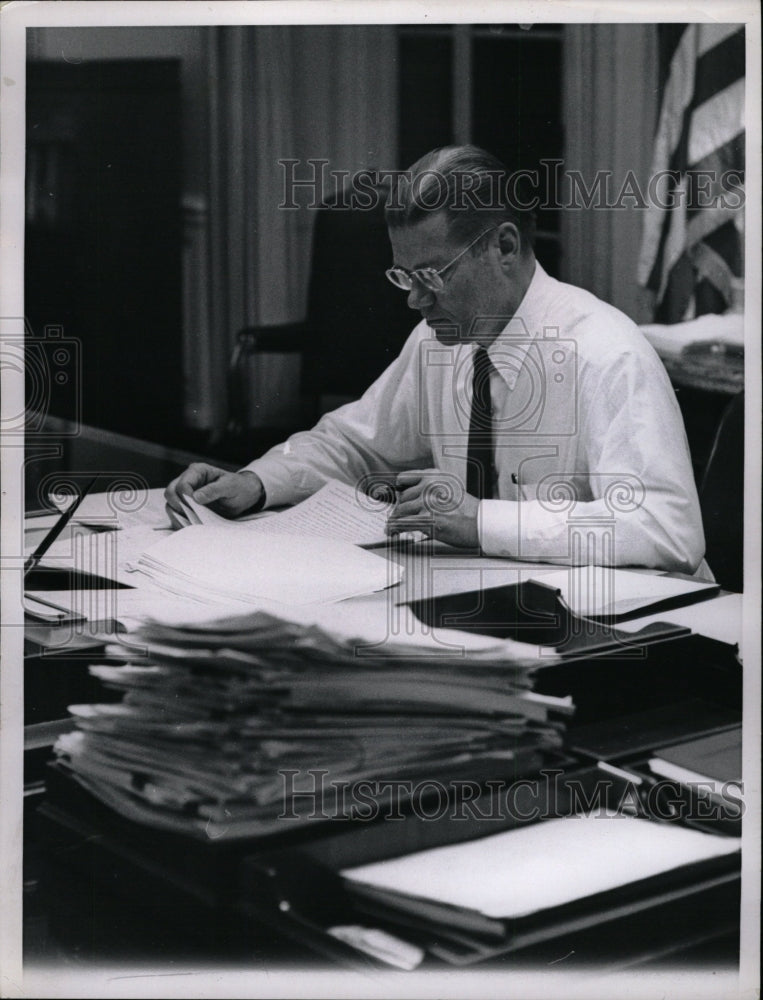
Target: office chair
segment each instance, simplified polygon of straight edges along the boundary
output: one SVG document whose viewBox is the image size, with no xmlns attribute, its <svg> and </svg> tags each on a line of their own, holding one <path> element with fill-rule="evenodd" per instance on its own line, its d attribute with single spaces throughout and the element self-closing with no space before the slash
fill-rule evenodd
<svg viewBox="0 0 763 1000">
<path fill-rule="evenodd" d="M 384 273 L 392 258 L 384 217 L 385 191 L 381 191 L 373 209 L 345 208 L 334 200 L 316 211 L 306 321 L 272 327 L 248 327 L 238 332 L 230 364 L 228 437 L 238 442 L 237 452 L 243 455 L 247 447 L 262 450 L 296 430 L 310 426 L 324 413 L 360 396 L 395 358 L 418 319 L 406 305 L 406 296 L 388 282 Z"/>
<path fill-rule="evenodd" d="M 725 589 L 737 592 L 743 591 L 744 493 L 744 392 L 740 392 L 731 400 L 721 417 L 701 484 L 699 493 L 706 543 L 706 559 L 718 582 Z"/>
<path fill-rule="evenodd" d="M 308 331 L 304 352 L 303 387 L 306 398 L 314 404 L 316 416 L 344 402 L 358 398 L 395 358 L 418 319 L 406 304 L 406 296 L 389 283 L 384 273 L 393 259 L 384 218 L 385 190 L 381 189 L 375 205 L 369 210 L 343 208 L 332 201 L 323 206 L 316 213 L 306 326 Z"/>
</svg>

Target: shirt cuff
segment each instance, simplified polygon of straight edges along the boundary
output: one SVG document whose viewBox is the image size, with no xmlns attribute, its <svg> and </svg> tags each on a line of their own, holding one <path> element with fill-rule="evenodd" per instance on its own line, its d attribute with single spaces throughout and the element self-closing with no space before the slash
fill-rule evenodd
<svg viewBox="0 0 763 1000">
<path fill-rule="evenodd" d="M 478 518 L 478 532 L 481 551 L 484 555 L 507 558 L 517 558 L 520 551 L 519 536 L 519 502 L 504 500 L 482 500 L 479 505 Z"/>
<path fill-rule="evenodd" d="M 265 492 L 265 502 L 262 509 L 289 505 L 295 502 L 295 491 L 290 471 L 284 465 L 283 461 L 277 456 L 265 456 L 250 463 L 239 471 L 253 471 L 262 481 Z"/>
</svg>

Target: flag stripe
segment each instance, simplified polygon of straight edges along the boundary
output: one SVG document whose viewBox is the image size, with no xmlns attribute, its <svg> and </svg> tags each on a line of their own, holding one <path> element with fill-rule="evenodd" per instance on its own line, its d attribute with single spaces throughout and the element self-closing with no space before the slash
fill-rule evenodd
<svg viewBox="0 0 763 1000">
<path fill-rule="evenodd" d="M 690 167 L 709 154 L 715 149 L 725 145 L 744 130 L 744 80 L 740 79 L 704 103 L 693 112 L 686 161 Z"/>
<path fill-rule="evenodd" d="M 690 226 L 694 216 L 708 209 L 707 203 L 709 199 L 708 192 L 712 192 L 713 198 L 730 198 L 728 181 L 723 181 L 724 175 L 732 171 L 743 182 L 745 163 L 745 133 L 741 133 L 722 146 L 713 150 L 707 157 L 692 165 L 691 169 L 704 176 L 702 183 L 703 191 L 697 190 L 697 185 L 687 201 L 687 216 Z M 739 196 L 735 193 L 733 203 L 737 201 Z"/>
<path fill-rule="evenodd" d="M 745 133 L 742 131 L 726 142 L 711 151 L 707 156 L 691 165 L 691 171 L 707 171 L 719 176 L 725 172 L 732 170 L 736 174 L 744 175 L 745 165 Z"/>
<path fill-rule="evenodd" d="M 696 108 L 745 75 L 745 35 L 743 28 L 716 45 L 696 60 L 695 87 L 691 105 Z"/>
<path fill-rule="evenodd" d="M 694 272 L 691 262 L 686 254 L 682 254 L 670 272 L 667 284 L 664 293 L 659 299 L 655 312 L 655 321 L 659 323 L 670 324 L 683 321 L 694 289 Z"/>
<path fill-rule="evenodd" d="M 697 274 L 695 281 L 706 280 L 715 287 L 727 302 L 731 300 L 731 290 L 733 275 L 731 269 L 722 256 L 705 243 L 698 243 L 688 255 Z"/>
<path fill-rule="evenodd" d="M 659 88 L 661 93 L 665 92 L 672 67 L 672 62 L 685 31 L 689 26 L 685 23 L 668 24 L 660 25 L 658 41 L 659 75 Z"/>
<path fill-rule="evenodd" d="M 738 278 L 742 277 L 743 271 L 743 260 L 742 245 L 739 232 L 736 227 L 733 220 L 730 220 L 717 229 L 704 240 L 702 244 L 709 247 L 716 253 L 722 256 L 728 267 L 731 274 Z"/>
<path fill-rule="evenodd" d="M 694 303 L 694 286 L 707 278 L 725 294 L 729 295 L 731 276 L 741 264 L 740 237 L 736 223 L 740 209 L 725 204 L 721 196 L 728 193 L 720 180 L 725 171 L 734 170 L 740 174 L 744 167 L 744 116 L 745 28 L 737 24 L 660 25 L 659 32 L 663 94 L 652 167 L 654 173 L 666 169 L 671 172 L 660 187 L 669 205 L 671 194 L 676 198 L 671 209 L 653 205 L 646 214 L 638 279 L 655 293 L 662 322 L 677 322 Z M 689 183 L 684 173 L 689 169 L 709 171 L 700 189 Z M 699 244 L 714 237 L 706 252 Z M 709 274 L 698 275 L 699 265 Z"/>
<path fill-rule="evenodd" d="M 719 207 L 708 209 L 695 213 L 691 221 L 685 228 L 686 245 L 690 247 L 693 243 L 708 239 L 712 233 L 728 223 L 734 224 L 736 210 Z"/>
<path fill-rule="evenodd" d="M 697 58 L 701 57 L 706 52 L 716 46 L 735 33 L 744 33 L 744 25 L 736 23 L 704 23 L 699 26 L 699 36 L 697 52 Z"/>
<path fill-rule="evenodd" d="M 695 53 L 697 29 L 696 25 L 683 25 L 681 33 L 670 30 L 668 48 L 676 42 L 665 89 L 655 145 L 655 154 L 652 166 L 653 173 L 666 169 L 677 172 L 681 163 L 685 163 L 685 152 L 688 145 L 689 123 L 690 116 L 686 109 L 690 103 L 694 88 Z M 671 212 L 666 216 L 665 211 L 655 208 L 645 219 L 645 243 L 651 246 L 654 255 L 650 264 L 648 258 L 642 258 L 640 265 L 642 275 L 647 274 L 645 286 L 661 296 L 663 275 L 663 261 L 669 234 L 675 212 Z M 665 201 L 669 203 L 678 183 L 671 175 L 667 180 Z"/>
</svg>

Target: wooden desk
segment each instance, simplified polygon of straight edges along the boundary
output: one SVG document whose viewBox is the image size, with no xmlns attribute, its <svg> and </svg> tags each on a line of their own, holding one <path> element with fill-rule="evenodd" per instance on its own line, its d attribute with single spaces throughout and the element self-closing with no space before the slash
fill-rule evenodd
<svg viewBox="0 0 763 1000">
<path fill-rule="evenodd" d="M 73 787 L 44 800 L 41 811 L 29 811 L 27 851 L 28 955 L 30 961 L 79 955 L 82 961 L 227 962 L 255 969 L 298 969 L 353 964 L 348 954 L 315 932 L 298 942 L 289 941 L 290 925 L 239 898 L 241 852 L 198 854 L 198 845 L 127 822 Z M 591 737 L 591 727 L 614 715 L 623 723 L 610 725 L 605 736 L 633 746 L 651 722 L 664 737 L 666 726 L 676 739 L 693 734 L 692 726 L 730 726 L 738 719 L 740 671 L 730 648 L 719 644 L 712 659 L 694 643 L 676 655 L 676 648 L 651 651 L 647 660 L 604 659 L 548 671 L 538 689 L 564 695 L 572 688 L 581 710 L 569 729 L 569 746 L 578 747 Z M 736 963 L 739 875 L 727 871 L 720 880 L 711 878 L 615 920 L 490 960 L 491 966 L 508 970 L 540 968 L 573 952 L 571 967 L 595 963 L 602 969 L 675 961 L 726 970 Z M 408 590 L 400 598 L 416 597 L 421 589 L 444 593 L 517 580 L 532 569 L 506 565 L 505 561 L 466 556 L 434 544 L 427 553 L 407 552 Z M 362 838 L 347 829 L 318 831 L 318 836 L 299 840 L 299 850 L 321 862 L 340 865 L 362 860 L 367 851 L 396 854 L 405 840 L 408 851 L 432 842 L 433 829 L 408 820 L 394 831 L 380 823 L 361 829 Z M 576 749 L 577 761 L 566 772 L 591 779 L 592 756 Z M 358 605 L 388 613 L 389 591 L 357 600 Z M 437 836 L 446 843 L 452 832 L 442 822 Z M 655 723 L 655 709 L 668 713 Z"/>
<path fill-rule="evenodd" d="M 288 927 L 264 930 L 262 912 L 248 910 L 244 900 L 227 898 L 222 889 L 239 884 L 235 858 L 216 858 L 220 873 L 180 840 L 129 824 L 86 797 L 78 803 L 73 789 L 37 810 L 46 793 L 39 788 L 27 811 L 25 856 L 27 956 L 30 962 L 150 962 L 225 961 L 250 969 L 301 969 L 347 961 L 347 954 L 327 946 L 321 935 L 301 944 L 288 941 Z M 564 695 L 575 685 L 581 711 L 570 728 L 572 746 L 583 729 L 610 715 L 625 718 L 620 735 L 645 724 L 656 705 L 676 709 L 670 719 L 699 719 L 705 710 L 710 724 L 730 725 L 738 717 L 740 674 L 732 649 L 717 645 L 705 661 L 697 643 L 690 643 L 677 658 L 675 647 L 634 663 L 610 658 L 581 665 L 575 676 L 568 667 L 549 671 L 538 689 Z M 737 960 L 738 877 L 731 877 L 655 906 L 570 939 L 549 942 L 525 953 L 507 955 L 497 963 L 504 968 L 542 968 L 575 950 L 579 961 L 595 961 L 601 969 L 673 959 L 731 969 Z M 398 600 L 516 582 L 533 569 L 455 552 L 444 546 L 433 544 L 404 553 L 408 572 Z M 34 701 L 53 671 L 79 673 L 78 683 L 85 682 L 90 653 L 85 652 L 67 666 L 49 658 L 29 662 L 30 720 L 42 721 Z M 350 858 L 347 831 L 317 838 L 314 853 L 320 860 Z M 386 619 L 390 592 L 359 599 L 357 603 Z M 367 842 L 376 841 L 380 850 L 390 851 L 390 828 L 360 830 Z M 53 719 L 73 693 L 63 683 L 59 692 L 46 691 L 61 706 L 48 705 L 41 714 Z M 403 833 L 413 849 L 418 833 L 410 822 Z M 577 758 L 575 766 L 590 767 L 590 761 Z"/>
</svg>

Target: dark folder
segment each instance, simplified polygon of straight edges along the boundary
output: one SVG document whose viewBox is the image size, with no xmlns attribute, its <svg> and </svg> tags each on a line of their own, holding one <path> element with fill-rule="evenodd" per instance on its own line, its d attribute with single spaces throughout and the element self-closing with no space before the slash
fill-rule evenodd
<svg viewBox="0 0 763 1000">
<path fill-rule="evenodd" d="M 574 657 L 621 649 L 625 646 L 641 647 L 648 643 L 690 635 L 690 629 L 665 623 L 653 623 L 634 633 L 619 631 L 607 622 L 577 617 L 566 605 L 559 590 L 531 580 L 520 583 L 436 597 L 410 602 L 410 606 L 417 617 L 430 627 L 454 629 L 551 647 L 565 657 Z"/>
</svg>

